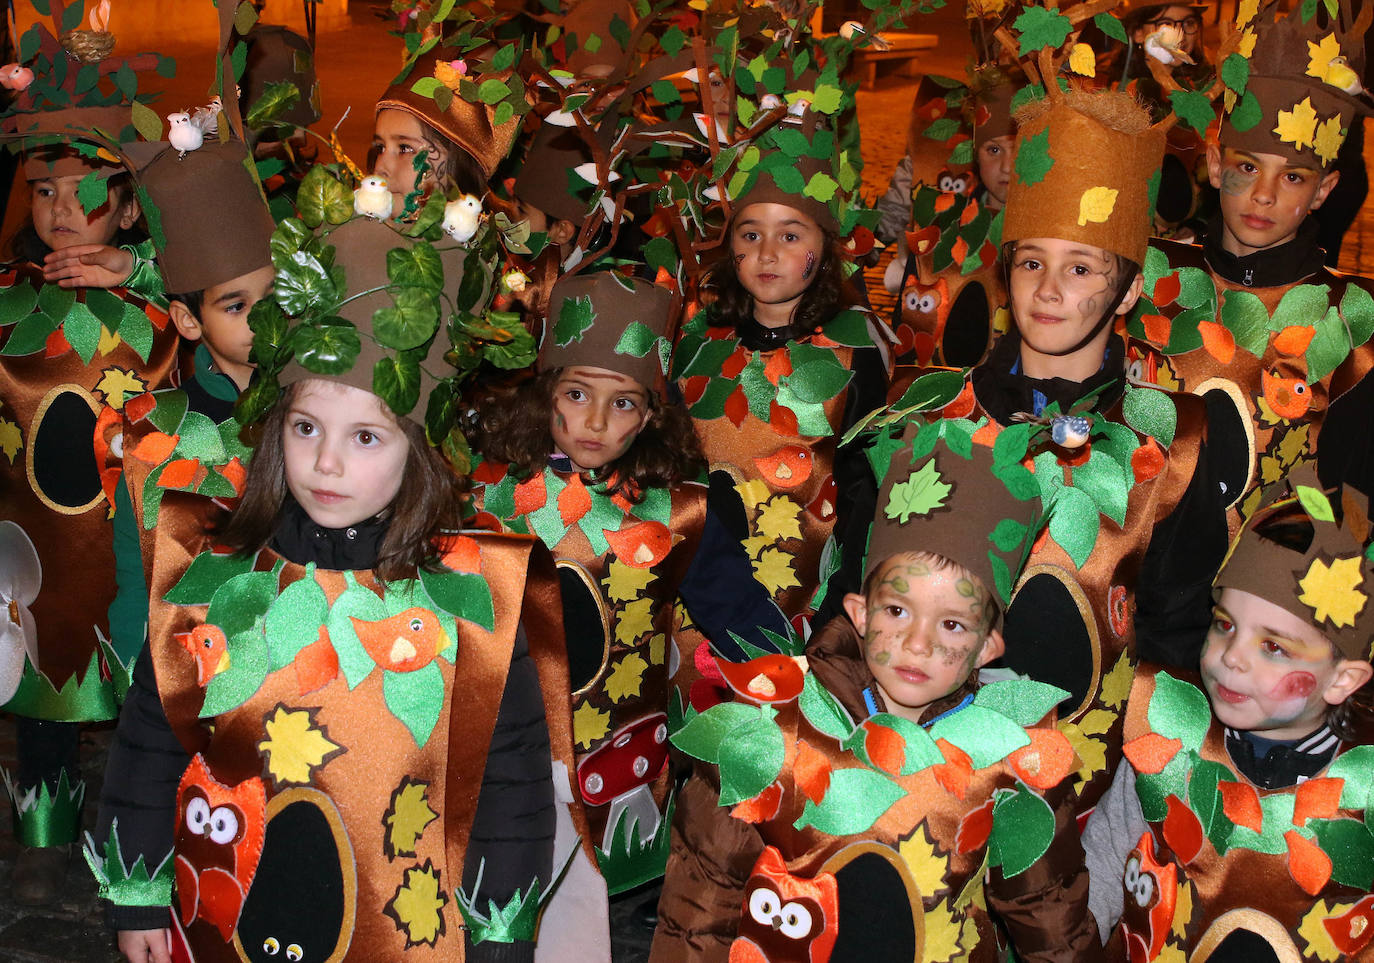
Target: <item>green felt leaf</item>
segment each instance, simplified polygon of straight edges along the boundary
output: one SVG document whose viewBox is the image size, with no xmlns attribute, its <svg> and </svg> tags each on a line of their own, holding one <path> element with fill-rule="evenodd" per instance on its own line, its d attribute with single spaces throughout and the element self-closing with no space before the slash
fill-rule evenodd
<svg viewBox="0 0 1374 963">
<path fill-rule="evenodd" d="M 823 332 L 829 339 L 850 347 L 865 347 L 873 344 L 865 313 L 850 308 L 841 311 L 823 326 Z M 795 352 L 798 346 L 794 345 L 788 350 Z"/>
<path fill-rule="evenodd" d="M 1177 679 L 1165 672 L 1156 674 L 1156 687 L 1148 707 L 1147 716 L 1151 729 L 1164 737 L 1180 739 L 1184 750 L 1199 751 L 1211 723 L 1211 710 L 1206 695 L 1195 686 Z"/>
<path fill-rule="evenodd" d="M 1176 302 L 1187 308 L 1205 307 L 1209 316 L 1216 311 L 1217 294 L 1215 284 L 1207 272 L 1195 267 L 1182 267 L 1178 272 L 1180 291 Z"/>
<path fill-rule="evenodd" d="M 951 166 L 961 166 L 972 165 L 974 158 L 973 139 L 965 139 L 957 143 L 951 151 L 947 164 Z"/>
<path fill-rule="evenodd" d="M 1335 522 L 1335 517 L 1329 499 L 1323 491 L 1306 485 L 1296 484 L 1295 489 L 1297 497 L 1309 516 L 1320 521 Z"/>
<path fill-rule="evenodd" d="M 1170 102 L 1177 117 L 1202 135 L 1216 116 L 1211 100 L 1204 92 L 1181 90 L 1170 92 Z"/>
<path fill-rule="evenodd" d="M 968 754 L 976 770 L 995 764 L 1017 749 L 1029 744 L 1030 739 L 1023 728 L 1001 713 L 981 706 L 972 705 L 935 723 L 929 731 L 933 739 L 943 738 Z"/>
<path fill-rule="evenodd" d="M 1352 281 L 1347 286 L 1340 303 L 1340 312 L 1349 328 L 1352 345 L 1359 346 L 1365 344 L 1374 333 L 1374 297 L 1363 287 Z"/>
<path fill-rule="evenodd" d="M 1263 109 L 1254 93 L 1247 89 L 1229 115 L 1229 121 L 1232 127 L 1242 133 L 1251 130 L 1263 118 Z"/>
<path fill-rule="evenodd" d="M 1374 836 L 1363 822 L 1351 819 L 1314 820 L 1310 827 L 1315 831 L 1318 843 L 1322 849 L 1332 859 L 1332 878 L 1335 882 L 1367 893 L 1374 884 Z"/>
<path fill-rule="evenodd" d="M 265 83 L 261 96 L 249 109 L 243 120 L 251 129 L 260 129 L 279 120 L 284 114 L 299 102 L 301 95 L 300 89 L 289 80 Z"/>
<path fill-rule="evenodd" d="M 264 616 L 277 596 L 278 579 L 275 572 L 248 572 L 233 577 L 217 588 L 211 599 L 206 622 L 222 629 L 228 638 L 255 629 L 259 618 Z"/>
<path fill-rule="evenodd" d="M 815 403 L 825 402 L 837 396 L 849 383 L 854 373 L 840 364 L 833 354 L 826 352 L 825 357 L 795 367 L 790 375 L 785 376 L 787 384 L 800 400 Z"/>
<path fill-rule="evenodd" d="M 86 288 L 84 292 L 85 305 L 99 320 L 102 325 L 110 332 L 119 332 L 125 313 L 126 302 L 110 291 L 98 288 Z M 137 313 L 146 317 L 142 311 L 134 308 Z"/>
<path fill-rule="evenodd" d="M 53 318 L 65 318 L 76 300 L 76 291 L 69 289 L 63 289 L 54 284 L 46 284 L 39 290 L 37 306 L 39 310 Z"/>
<path fill-rule="evenodd" d="M 149 422 L 158 430 L 166 434 L 176 434 L 187 412 L 189 404 L 187 395 L 181 391 L 169 391 L 156 394 L 156 404 L 147 416 Z"/>
<path fill-rule="evenodd" d="M 1340 807 L 1350 809 L 1365 809 L 1370 805 L 1374 780 L 1374 745 L 1361 745 L 1349 749 L 1332 762 L 1325 775 L 1331 778 L 1341 778 L 1344 782 L 1340 800 Z"/>
<path fill-rule="evenodd" d="M 417 746 L 425 746 L 438 720 L 444 703 L 445 689 L 443 672 L 436 662 L 431 662 L 416 670 L 406 673 L 383 671 L 383 695 L 388 708 L 409 730 Z"/>
<path fill-rule="evenodd" d="M 590 296 L 564 299 L 559 311 L 559 315 L 553 331 L 555 342 L 559 347 L 565 347 L 573 342 L 582 340 L 584 333 L 594 323 L 595 315 Z"/>
<path fill-rule="evenodd" d="M 264 628 L 268 646 L 270 671 L 277 671 L 291 664 L 302 649 L 316 641 L 325 622 L 329 606 L 326 595 L 314 576 L 314 563 L 307 565 L 305 576 L 288 586 L 272 604 L 266 615 Z"/>
<path fill-rule="evenodd" d="M 1115 459 L 1103 448 L 1095 445 L 1090 452 L 1088 461 L 1072 469 L 1072 486 L 1088 494 L 1100 513 L 1110 518 L 1119 526 L 1124 525 L 1129 494 L 1134 482 L 1133 474 L 1129 461 L 1122 463 Z"/>
<path fill-rule="evenodd" d="M 794 194 L 802 193 L 806 185 L 806 181 L 800 171 L 793 167 L 780 167 L 769 172 L 777 188 L 785 193 Z"/>
<path fill-rule="evenodd" d="M 63 335 L 85 364 L 89 364 L 98 347 L 102 328 L 101 323 L 84 303 L 73 301 L 66 315 L 62 326 Z"/>
<path fill-rule="evenodd" d="M 829 203 L 834 196 L 839 187 L 838 182 L 823 172 L 815 172 L 806 183 L 803 194 L 822 203 Z"/>
<path fill-rule="evenodd" d="M 296 361 L 307 370 L 320 374 L 340 374 L 351 369 L 361 349 L 361 342 L 356 329 L 352 324 L 345 322 L 340 324 L 304 325 L 297 328 L 292 338 L 292 348 Z"/>
<path fill-rule="evenodd" d="M 254 626 L 234 634 L 226 633 L 229 664 L 225 670 L 211 678 L 206 688 L 205 698 L 199 713 L 201 718 L 209 718 L 229 711 L 241 705 L 260 688 L 267 675 L 269 659 L 266 640 L 260 627 Z M 271 577 L 275 585 L 275 577 L 267 573 L 256 573 Z"/>
<path fill-rule="evenodd" d="M 1250 65 L 1249 60 L 1239 53 L 1233 53 L 1224 60 L 1221 66 L 1221 77 L 1226 86 L 1238 94 L 1244 92 L 1248 84 L 1250 73 Z"/>
<path fill-rule="evenodd" d="M 435 293 L 427 289 L 418 287 L 406 287 L 393 291 L 394 306 L 380 308 L 373 313 L 373 335 L 382 346 L 402 351 L 421 346 L 433 337 L 439 326 L 439 306 Z"/>
<path fill-rule="evenodd" d="M 44 313 L 29 315 L 13 327 L 4 348 L 0 350 L 0 355 L 22 355 L 31 354 L 42 349 L 51 334 L 57 330 L 58 323 Z"/>
<path fill-rule="evenodd" d="M 99 171 L 91 171 L 79 181 L 77 189 L 77 197 L 82 206 L 84 213 L 88 216 L 93 212 L 103 206 L 110 200 L 107 181 L 110 175 Z"/>
<path fill-rule="evenodd" d="M 1177 426 L 1177 412 L 1173 401 L 1167 392 L 1146 387 L 1139 387 L 1128 385 L 1123 403 L 1123 414 L 1128 425 L 1135 430 L 1153 437 L 1165 448 L 1172 444 Z"/>
<path fill-rule="evenodd" d="M 690 413 L 694 418 L 706 421 L 717 419 L 723 417 L 725 402 L 735 389 L 738 381 L 725 379 L 713 379 L 708 384 L 700 399 L 688 409 Z"/>
<path fill-rule="evenodd" d="M 884 512 L 887 518 L 895 520 L 900 524 L 906 524 L 913 515 L 926 515 L 943 505 L 952 488 L 942 480 L 933 458 L 899 482 L 892 486 Z"/>
<path fill-rule="evenodd" d="M 481 82 L 478 88 L 478 98 L 485 104 L 495 104 L 503 100 L 511 94 L 511 90 L 507 83 L 495 78 L 487 78 Z"/>
<path fill-rule="evenodd" d="M 0 291 L 0 326 L 13 324 L 32 313 L 38 301 L 38 292 L 32 285 L 19 283 Z"/>
<path fill-rule="evenodd" d="M 1260 298 L 1251 292 L 1230 290 L 1225 293 L 1221 308 L 1220 321 L 1232 334 L 1238 347 L 1257 357 L 1262 357 L 1268 345 L 1269 327 L 1269 314 Z"/>
<path fill-rule="evenodd" d="M 904 762 L 900 775 L 910 775 L 932 766 L 941 764 L 945 761 L 943 756 L 931 735 L 922 727 L 904 718 L 887 713 L 879 713 L 872 716 L 867 720 L 869 725 L 882 725 L 897 732 L 903 739 L 905 747 Z"/>
<path fill-rule="evenodd" d="M 345 575 L 347 586 L 330 608 L 326 624 L 329 636 L 350 689 L 356 688 L 377 666 L 358 638 L 351 619 L 355 618 L 361 621 L 379 621 L 389 616 L 385 604 L 375 593 L 357 583 L 352 572 Z"/>
<path fill-rule="evenodd" d="M 192 606 L 208 605 L 218 588 L 234 577 L 250 572 L 253 565 L 253 559 L 231 555 L 218 555 L 207 552 L 196 556 L 173 588 L 165 594 L 164 601 L 175 605 Z"/>
<path fill-rule="evenodd" d="M 1156 822 L 1164 819 L 1167 813 L 1166 797 L 1170 795 L 1182 798 L 1186 791 L 1186 781 L 1194 754 L 1180 752 L 1175 755 L 1159 774 L 1137 773 L 1136 789 L 1144 818 L 1148 821 Z"/>
<path fill-rule="evenodd" d="M 1275 855 L 1286 853 L 1288 848 L 1284 833 L 1293 828 L 1292 818 L 1294 813 L 1295 797 L 1294 793 L 1278 793 L 1260 797 L 1262 815 L 1262 831 L 1257 833 L 1247 827 L 1239 825 L 1234 826 L 1229 843 L 1230 847 L 1251 849 L 1259 852 Z"/>
<path fill-rule="evenodd" d="M 940 142 L 947 141 L 960 131 L 961 123 L 957 118 L 943 117 L 936 120 L 926 127 L 922 133 L 924 137 Z"/>
<path fill-rule="evenodd" d="M 730 702 L 716 705 L 695 716 L 678 731 L 671 736 L 672 743 L 680 750 L 695 758 L 714 764 L 719 762 L 721 743 L 730 732 L 747 725 L 760 718 L 760 713 L 757 708 L 739 703 Z"/>
<path fill-rule="evenodd" d="M 1013 25 L 1019 36 L 1020 47 L 1017 55 L 1024 57 L 1041 48 L 1059 48 L 1064 42 L 1073 28 L 1071 21 L 1062 14 L 1042 7 L 1030 7 L 1016 19 Z"/>
<path fill-rule="evenodd" d="M 1095 545 L 1100 528 L 1100 515 L 1097 505 L 1086 491 L 1071 487 L 1064 487 L 1057 490 L 1049 516 L 1048 528 L 1050 537 L 1068 554 L 1075 565 L 1080 568 L 1085 565 Z M 1036 478 L 1043 477 L 1043 473 L 1037 469 Z"/>
<path fill-rule="evenodd" d="M 176 432 L 180 435 L 175 451 L 175 456 L 182 458 L 195 458 L 210 464 L 222 464 L 228 460 L 218 427 L 210 418 L 196 411 L 187 411 Z"/>
<path fill-rule="evenodd" d="M 1289 326 L 1311 326 L 1326 314 L 1330 305 L 1330 285 L 1299 284 L 1286 292 L 1274 310 L 1270 323 L 1270 330 L 1280 331 Z"/>
<path fill-rule="evenodd" d="M 1094 24 L 1107 36 L 1123 44 L 1127 43 L 1128 39 L 1124 27 L 1118 18 L 1109 13 L 1103 13 L 1094 16 Z"/>
<path fill-rule="evenodd" d="M 1021 546 L 1029 531 L 1028 526 L 1013 519 L 1005 518 L 999 521 L 989 537 L 998 551 L 1006 553 L 1012 552 Z"/>
<path fill-rule="evenodd" d="M 999 797 L 994 804 L 992 832 L 989 839 L 989 848 L 994 864 L 1001 865 L 1004 876 L 1008 878 L 1014 877 L 1025 871 L 1043 856 L 1054 836 L 1054 815 L 1048 804 L 1039 796 L 1021 785 L 1017 791 Z"/>
<path fill-rule="evenodd" d="M 732 729 L 722 737 L 719 747 L 719 765 L 721 786 L 719 805 L 729 806 L 757 796 L 779 776 L 785 757 L 785 751 L 782 730 L 770 719 L 756 715 L 753 720 Z"/>
<path fill-rule="evenodd" d="M 490 589 L 482 576 L 474 573 L 420 571 L 420 580 L 425 590 L 438 606 L 457 617 L 475 624 L 489 632 L 494 630 L 494 608 Z"/>
<path fill-rule="evenodd" d="M 1224 765 L 1208 760 L 1199 760 L 1193 767 L 1188 780 L 1188 806 L 1198 818 L 1204 833 L 1209 839 L 1224 832 L 1228 837 L 1230 821 L 1224 814 L 1218 784 L 1224 781 L 1235 781 L 1235 777 Z"/>
<path fill-rule="evenodd" d="M 820 804 L 807 800 L 802 814 L 793 825 L 800 830 L 812 825 L 821 832 L 835 836 L 845 836 L 867 831 L 893 805 L 905 795 L 905 791 L 896 783 L 879 773 L 869 769 L 848 768 L 835 770 L 831 774 L 828 789 Z"/>
<path fill-rule="evenodd" d="M 634 321 L 625 328 L 613 349 L 615 353 L 639 358 L 643 357 L 653 350 L 660 337 L 654 331 L 642 322 Z"/>
<path fill-rule="evenodd" d="M 1023 184 L 1032 185 L 1040 183 L 1052 167 L 1054 162 L 1049 153 L 1049 130 L 1045 129 L 1022 143 L 1017 151 L 1015 165 L 1016 174 Z"/>
<path fill-rule="evenodd" d="M 1307 368 L 1307 380 L 1312 383 L 1320 382 L 1339 366 L 1349 356 L 1352 346 L 1350 336 L 1337 308 L 1334 304 L 1327 311 L 1324 317 L 1316 323 L 1314 334 L 1305 353 Z"/>
<path fill-rule="evenodd" d="M 1055 686 L 1028 679 L 1019 679 L 989 683 L 981 687 L 975 697 L 973 704 L 995 711 L 1007 717 L 1020 726 L 1033 726 L 1041 722 L 1052 709 L 1069 695 L 1066 691 Z"/>
<path fill-rule="evenodd" d="M 297 193 L 296 204 L 301 221 L 311 229 L 317 228 L 327 221 L 332 224 L 342 224 L 353 216 L 353 192 L 327 171 L 325 165 L 314 165 L 302 179 Z M 288 311 L 295 313 L 289 306 Z"/>
</svg>

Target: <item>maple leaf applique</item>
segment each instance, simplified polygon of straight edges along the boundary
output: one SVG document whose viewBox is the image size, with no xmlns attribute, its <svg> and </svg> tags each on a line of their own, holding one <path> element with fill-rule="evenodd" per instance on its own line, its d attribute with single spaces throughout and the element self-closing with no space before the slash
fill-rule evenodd
<svg viewBox="0 0 1374 963">
<path fill-rule="evenodd" d="M 1317 114 L 1310 101 L 1310 97 L 1306 97 L 1294 106 L 1292 110 L 1279 110 L 1277 114 L 1278 123 L 1273 132 L 1277 134 L 1282 142 L 1292 143 L 1296 149 L 1300 150 L 1313 145 L 1317 121 Z"/>
<path fill-rule="evenodd" d="M 96 386 L 96 390 L 102 393 L 106 404 L 117 410 L 122 410 L 124 404 L 127 399 L 143 393 L 146 389 L 146 382 L 134 373 L 118 367 L 109 367 L 102 372 L 102 377 Z"/>
<path fill-rule="evenodd" d="M 608 596 L 614 602 L 629 602 L 639 597 L 655 577 L 651 570 L 628 565 L 614 558 L 609 563 L 607 576 L 601 580 Z"/>
<path fill-rule="evenodd" d="M 267 769 L 278 787 L 284 784 L 308 784 L 312 781 L 313 772 L 345 749 L 330 740 L 322 727 L 316 727 L 312 710 L 289 710 L 279 704 L 270 718 L 265 721 L 264 728 L 268 738 L 258 744 L 258 750 L 267 758 Z"/>
<path fill-rule="evenodd" d="M 604 737 L 609 730 L 610 713 L 599 709 L 589 703 L 585 702 L 575 710 L 573 717 L 575 742 L 578 746 L 588 749 L 598 740 Z"/>
<path fill-rule="evenodd" d="M 0 418 L 0 450 L 9 460 L 12 465 L 23 446 L 22 432 L 16 423 L 7 419 Z"/>
<path fill-rule="evenodd" d="M 763 550 L 753 565 L 756 577 L 774 595 L 784 589 L 801 585 L 795 574 L 793 557 L 782 549 L 775 547 L 770 547 Z"/>
<path fill-rule="evenodd" d="M 595 314 L 590 296 L 564 299 L 553 333 L 556 344 L 562 348 L 575 341 L 580 341 L 587 329 L 591 327 L 595 318 Z"/>
<path fill-rule="evenodd" d="M 406 948 L 422 944 L 435 945 L 446 929 L 441 911 L 449 899 L 441 889 L 438 871 L 428 859 L 424 865 L 405 870 L 404 881 L 383 911 L 394 920 L 398 929 L 406 936 Z"/>
<path fill-rule="evenodd" d="M 382 818 L 386 829 L 384 848 L 388 859 L 394 859 L 398 856 L 414 856 L 419 838 L 427 826 L 439 816 L 430 806 L 427 798 L 428 784 L 405 776 L 392 794 L 388 809 Z"/>
<path fill-rule="evenodd" d="M 912 515 L 925 515 L 942 506 L 953 487 L 941 480 L 934 459 L 928 461 L 919 469 L 911 473 L 904 481 L 894 484 L 890 492 L 885 512 L 887 517 L 896 520 L 900 524 L 906 524 Z"/>
<path fill-rule="evenodd" d="M 616 664 L 605 681 L 605 692 L 614 703 L 639 693 L 647 664 L 643 657 L 637 654 L 630 654 Z"/>
<path fill-rule="evenodd" d="M 1325 81 L 1332 61 L 1342 55 L 1340 45 L 1332 32 L 1321 39 L 1319 43 L 1307 42 L 1309 57 L 1306 75 Z"/>
<path fill-rule="evenodd" d="M 1346 129 L 1342 127 L 1340 115 L 1333 115 L 1318 126 L 1313 146 L 1315 152 L 1324 164 L 1329 164 L 1337 155 L 1345 139 Z"/>
<path fill-rule="evenodd" d="M 800 514 L 800 506 L 787 495 L 779 494 L 769 499 L 760 509 L 754 525 L 755 530 L 761 535 L 766 536 L 772 541 L 779 541 L 785 539 L 800 539 L 802 535 L 798 519 Z"/>
<path fill-rule="evenodd" d="M 1346 558 L 1336 558 L 1329 565 L 1319 558 L 1313 560 L 1306 575 L 1298 582 L 1303 591 L 1298 600 L 1313 609 L 1315 621 L 1320 622 L 1329 620 L 1336 628 L 1353 626 L 1356 619 L 1367 603 L 1368 597 L 1359 587 L 1363 581 L 1362 560 L 1358 555 Z"/>
</svg>

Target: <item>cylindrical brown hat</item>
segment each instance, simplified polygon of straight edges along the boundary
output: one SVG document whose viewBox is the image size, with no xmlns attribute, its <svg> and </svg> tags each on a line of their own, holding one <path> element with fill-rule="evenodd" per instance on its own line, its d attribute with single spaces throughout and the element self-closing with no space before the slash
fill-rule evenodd
<svg viewBox="0 0 1374 963">
<path fill-rule="evenodd" d="M 1359 496 L 1347 498 L 1343 507 L 1336 496 L 1312 487 L 1306 490 L 1308 506 L 1298 497 L 1285 498 L 1260 511 L 1243 528 L 1214 582 L 1217 589 L 1235 588 L 1279 606 L 1325 635 L 1348 659 L 1369 660 L 1374 633 L 1374 567 L 1367 556 L 1370 526 Z M 1313 508 L 1329 520 L 1313 516 Z"/>
<path fill-rule="evenodd" d="M 1015 80 L 995 64 L 973 69 L 966 106 L 973 130 L 974 149 L 980 149 L 987 141 L 1004 136 L 1016 136 L 1016 126 L 1012 113 L 1011 106 L 1014 95 L 1024 81 L 1018 76 Z"/>
<path fill-rule="evenodd" d="M 1041 237 L 1076 241 L 1115 253 L 1138 265 L 1143 264 L 1151 232 L 1154 197 L 1165 146 L 1165 133 L 1151 125 L 1148 113 L 1124 91 L 1056 91 L 1049 100 L 1029 105 L 1018 112 L 1017 156 L 1004 212 L 1003 241 Z"/>
<path fill-rule="evenodd" d="M 15 114 L 5 124 L 7 138 L 33 139 L 35 144 L 23 148 L 23 167 L 26 180 L 87 174 L 92 171 L 123 166 L 111 152 L 115 145 L 134 136 L 131 110 L 128 104 L 102 107 L 74 107 Z M 74 141 L 83 141 L 105 149 L 106 156 L 85 156 L 67 145 Z"/>
<path fill-rule="evenodd" d="M 388 268 L 388 253 L 395 249 L 407 249 L 424 242 L 401 234 L 379 221 L 363 217 L 356 217 L 331 232 L 326 239 L 334 249 L 334 266 L 343 270 L 345 284 L 344 299 L 361 292 L 371 292 L 349 300 L 339 308 L 339 316 L 353 325 L 357 332 L 361 347 L 352 367 L 342 373 L 324 374 L 309 370 L 292 358 L 277 377 L 281 386 L 312 378 L 334 381 L 381 395 L 375 383 L 379 363 L 393 359 L 397 350 L 378 341 L 373 318 L 380 309 L 396 308 L 396 301 L 389 289 L 393 287 Z M 461 281 L 465 249 L 451 247 L 439 251 L 443 272 L 442 290 L 454 292 Z M 416 403 L 405 416 L 423 426 L 429 397 L 437 382 L 422 360 L 419 375 L 419 395 Z M 435 370 L 448 367 L 438 363 L 433 341 L 429 341 L 427 350 L 436 356 Z"/>
<path fill-rule="evenodd" d="M 438 76 L 436 69 L 442 58 L 446 64 L 457 55 L 453 49 L 436 47 L 418 59 L 404 80 L 388 88 L 377 103 L 376 110 L 399 109 L 410 113 L 433 128 L 475 160 L 486 178 L 490 178 L 508 154 L 521 127 L 522 119 L 517 114 L 499 126 L 494 125 L 494 107 L 480 103 L 471 103 L 455 93 L 446 111 L 440 111 L 434 98 L 416 93 L 412 87 L 419 79 Z"/>
<path fill-rule="evenodd" d="M 142 143 L 125 145 L 125 149 L 139 164 L 137 177 L 156 210 L 165 243 L 158 248 L 157 260 L 168 293 L 185 294 L 205 290 L 271 264 L 270 239 L 275 226 L 259 188 L 245 166 L 249 161 L 247 147 L 233 140 L 223 143 L 209 137 L 200 148 L 184 154 L 167 144 Z"/>
<path fill-rule="evenodd" d="M 906 427 L 902 448 L 893 455 L 879 494 L 866 557 L 865 578 L 887 558 L 900 552 L 927 552 L 948 558 L 978 577 L 1004 610 L 1024 565 L 1024 551 L 1044 524 L 1038 496 L 1023 501 L 1011 492 L 995 470 L 992 448 L 969 441 L 967 456 L 955 450 L 945 439 L 939 438 L 940 426 L 917 420 Z"/>
<path fill-rule="evenodd" d="M 538 364 L 541 370 L 578 365 L 603 368 L 634 378 L 652 392 L 661 390 L 671 347 L 666 334 L 671 320 L 672 292 L 645 279 L 626 277 L 612 271 L 563 277 L 553 287 Z"/>
<path fill-rule="evenodd" d="M 587 215 L 592 190 L 588 188 L 580 200 L 570 181 L 569 173 L 578 166 L 593 161 L 592 152 L 577 128 L 561 127 L 545 122 L 536 131 L 514 183 L 513 194 L 518 200 L 543 212 L 552 220 L 568 220 L 580 225 Z M 598 128 L 597 136 L 605 146 L 609 146 L 609 137 Z"/>
<path fill-rule="evenodd" d="M 246 117 L 265 92 L 269 83 L 289 82 L 300 92 L 299 99 L 289 108 L 282 112 L 269 127 L 288 126 L 308 127 L 321 118 L 320 94 L 314 63 L 314 54 L 307 39 L 283 26 L 259 23 L 253 27 L 245 38 L 247 49 L 244 75 L 241 79 L 243 112 Z"/>
</svg>

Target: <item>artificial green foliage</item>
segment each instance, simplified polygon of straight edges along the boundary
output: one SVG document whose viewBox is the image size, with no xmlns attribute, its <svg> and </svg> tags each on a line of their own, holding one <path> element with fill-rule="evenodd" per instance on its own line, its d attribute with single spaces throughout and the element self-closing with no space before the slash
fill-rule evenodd
<svg viewBox="0 0 1374 963">
<path fill-rule="evenodd" d="M 139 855 L 131 866 L 125 864 L 118 833 L 118 819 L 113 819 L 111 823 L 102 856 L 89 832 L 85 836 L 85 843 L 82 854 L 98 885 L 98 896 L 118 906 L 136 906 L 163 907 L 171 905 L 174 864 L 170 849 L 156 869 L 150 874 L 143 855 Z"/>
</svg>

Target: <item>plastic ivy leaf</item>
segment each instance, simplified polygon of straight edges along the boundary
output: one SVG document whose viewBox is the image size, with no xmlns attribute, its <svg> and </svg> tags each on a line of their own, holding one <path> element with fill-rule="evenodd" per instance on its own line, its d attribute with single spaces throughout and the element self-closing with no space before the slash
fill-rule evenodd
<svg viewBox="0 0 1374 963">
<path fill-rule="evenodd" d="M 1177 426 L 1177 412 L 1173 401 L 1166 392 L 1150 388 L 1127 385 L 1123 405 L 1123 414 L 1128 425 L 1135 430 L 1153 437 L 1165 448 L 1172 444 Z"/>
<path fill-rule="evenodd" d="M 867 831 L 893 805 L 906 794 L 902 787 L 879 772 L 864 768 L 845 768 L 832 771 L 826 793 L 819 805 L 807 798 L 803 812 L 793 825 L 797 830 L 812 826 L 821 832 L 835 836 L 845 836 Z"/>
<path fill-rule="evenodd" d="M 1060 702 L 1070 694 L 1066 691 L 1054 686 L 1029 679 L 1018 679 L 990 683 L 981 687 L 975 697 L 973 704 L 1002 714 L 1021 726 L 1035 726 Z"/>
<path fill-rule="evenodd" d="M 300 219 L 308 228 L 316 229 L 326 222 L 333 224 L 343 224 L 353 216 L 353 192 L 330 173 L 324 165 L 314 165 L 302 180 L 297 195 L 296 204 Z"/>
<path fill-rule="evenodd" d="M 1165 672 L 1156 674 L 1155 690 L 1148 705 L 1147 718 L 1152 730 L 1167 738 L 1179 738 L 1185 750 L 1199 751 L 1211 723 L 1211 710 L 1206 695 L 1193 685 L 1179 680 Z"/>
<path fill-rule="evenodd" d="M 410 247 L 398 247 L 387 252 L 386 259 L 388 276 L 394 284 L 420 288 L 437 295 L 443 290 L 444 272 L 440 256 L 432 245 L 425 241 L 419 241 Z"/>
<path fill-rule="evenodd" d="M 403 416 L 408 415 L 418 402 L 421 386 L 421 369 L 414 360 L 402 357 L 383 357 L 376 362 L 373 371 L 373 392 L 385 402 L 393 413 Z"/>
<path fill-rule="evenodd" d="M 1059 48 L 1064 42 L 1073 28 L 1071 21 L 1059 12 L 1036 6 L 1027 9 L 1015 21 L 1013 26 L 1020 36 L 1019 56 L 1024 57 L 1041 48 Z"/>
<path fill-rule="evenodd" d="M 740 703 L 728 702 L 716 705 L 694 716 L 679 730 L 671 735 L 671 741 L 680 750 L 698 759 L 711 763 L 718 763 L 721 743 L 727 734 L 759 717 L 760 713 L 757 708 Z"/>
<path fill-rule="evenodd" d="M 718 762 L 720 778 L 720 806 L 730 806 L 757 796 L 778 777 L 786 756 L 782 731 L 772 719 L 761 715 L 756 715 L 752 720 L 734 728 L 722 737 L 718 750 Z"/>
<path fill-rule="evenodd" d="M 286 313 L 293 315 L 299 315 L 313 308 L 317 311 L 326 311 L 338 300 L 338 291 L 329 272 L 318 258 L 307 250 L 299 250 L 274 260 L 276 271 L 274 298 Z"/>
<path fill-rule="evenodd" d="M 594 323 L 595 315 L 590 296 L 583 296 L 563 300 L 553 334 L 556 345 L 565 347 L 575 341 L 580 341 L 584 333 Z"/>
<path fill-rule="evenodd" d="M 291 344 L 296 361 L 307 370 L 319 374 L 340 374 L 351 369 L 361 349 L 361 342 L 356 327 L 340 318 L 341 324 L 302 325 L 293 332 Z M 278 291 L 282 282 L 282 274 L 277 275 Z"/>
<path fill-rule="evenodd" d="M 1052 168 L 1054 162 L 1049 152 L 1049 130 L 1046 128 L 1024 142 L 1017 151 L 1015 166 L 1017 176 L 1024 184 L 1031 185 L 1040 183 Z"/>
<path fill-rule="evenodd" d="M 261 96 L 249 109 L 243 120 L 247 126 L 256 130 L 273 123 L 300 100 L 300 89 L 289 80 L 265 83 Z"/>
<path fill-rule="evenodd" d="M 928 461 L 919 469 L 910 473 L 906 479 L 894 485 L 890 491 L 887 505 L 884 509 L 885 516 L 902 524 L 906 524 L 912 515 L 925 515 L 940 507 L 952 489 L 950 485 L 940 480 L 940 476 L 933 459 Z"/>
</svg>

